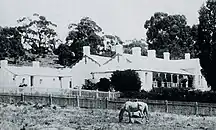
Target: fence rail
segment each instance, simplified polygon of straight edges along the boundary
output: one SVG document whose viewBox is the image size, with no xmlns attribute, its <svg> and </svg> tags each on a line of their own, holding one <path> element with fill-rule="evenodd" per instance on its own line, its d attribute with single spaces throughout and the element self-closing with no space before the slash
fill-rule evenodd
<svg viewBox="0 0 216 130">
<path fill-rule="evenodd" d="M 79 96 L 73 97 L 69 97 L 65 95 L 58 96 L 58 95 L 52 96 L 54 95 L 46 95 L 42 96 L 38 95 L 12 94 L 0 94 L 0 102 L 13 103 L 11 102 L 16 103 L 20 101 L 24 101 L 28 102 L 46 104 L 52 104 L 62 106 L 69 106 L 85 108 L 106 109 L 110 109 L 119 110 L 124 102 L 125 102 L 133 99 L 124 99 L 120 98 L 116 99 L 100 98 L 89 98 Z M 197 115 L 212 116 L 216 116 L 216 104 L 208 103 L 191 102 L 187 102 L 156 100 L 139 100 L 147 103 L 149 107 L 149 111 L 152 112 L 164 112 L 177 114 L 188 115 Z"/>
<path fill-rule="evenodd" d="M 29 95 L 44 96 L 48 95 L 59 96 L 76 97 L 77 96 L 89 98 L 105 98 L 114 99 L 120 97 L 120 92 L 106 92 L 94 90 L 75 89 L 71 89 L 57 88 L 44 88 L 30 87 L 32 88 L 26 87 L 21 88 L 15 87 L 0 87 L 0 94 L 13 94 L 18 95 L 22 94 Z"/>
<path fill-rule="evenodd" d="M 116 92 L 104 92 L 93 90 L 66 89 L 46 88 L 47 89 L 41 88 L 9 88 L 11 87 L 4 88 L 0 87 L 0 102 L 8 102 L 6 103 L 15 102 L 19 102 L 20 100 L 46 104 L 56 104 L 62 106 L 68 106 L 66 105 L 77 107 L 89 108 L 116 109 L 120 109 L 121 105 L 125 102 L 129 100 L 133 100 L 134 99 L 118 98 L 119 96 L 120 98 L 120 93 Z M 208 116 L 216 115 L 216 104 L 212 103 L 187 102 L 174 101 L 158 100 L 149 100 L 139 99 L 139 100 L 147 103 L 149 107 L 149 110 L 153 112 L 165 112 L 178 114 L 189 115 L 210 115 Z"/>
</svg>

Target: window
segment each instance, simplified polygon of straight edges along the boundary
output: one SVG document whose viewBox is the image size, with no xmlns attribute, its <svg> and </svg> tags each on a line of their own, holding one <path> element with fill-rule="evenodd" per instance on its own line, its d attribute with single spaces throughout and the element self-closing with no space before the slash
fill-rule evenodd
<svg viewBox="0 0 216 130">
<path fill-rule="evenodd" d="M 42 83 L 42 79 L 40 79 L 40 85 Z"/>
<path fill-rule="evenodd" d="M 22 83 L 25 83 L 25 78 L 23 78 L 22 81 Z"/>
<path fill-rule="evenodd" d="M 34 77 L 32 76 L 30 76 L 30 85 L 33 86 L 33 81 Z"/>
<path fill-rule="evenodd" d="M 72 81 L 69 81 L 69 88 L 72 88 Z"/>
<path fill-rule="evenodd" d="M 59 77 L 60 84 L 60 88 L 62 88 L 62 77 Z"/>
<path fill-rule="evenodd" d="M 14 74 L 13 79 L 14 82 L 16 80 L 16 76 Z"/>
<path fill-rule="evenodd" d="M 28 85 L 26 84 L 25 83 L 25 78 L 23 78 L 21 83 L 20 83 L 19 87 L 26 87 Z"/>
<path fill-rule="evenodd" d="M 148 73 L 146 71 L 145 73 L 145 84 L 149 83 L 148 82 L 147 79 L 148 81 L 148 76 L 147 78 Z"/>
</svg>

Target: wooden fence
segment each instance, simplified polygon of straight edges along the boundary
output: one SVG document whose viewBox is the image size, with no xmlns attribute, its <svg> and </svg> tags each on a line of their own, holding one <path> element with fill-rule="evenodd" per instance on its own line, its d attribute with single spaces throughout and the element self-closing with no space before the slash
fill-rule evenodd
<svg viewBox="0 0 216 130">
<path fill-rule="evenodd" d="M 0 94 L 0 102 L 11 103 L 11 102 L 16 103 L 20 101 L 24 101 L 28 102 L 46 104 L 52 104 L 62 106 L 70 106 L 83 108 L 104 109 L 111 109 L 118 110 L 120 109 L 122 104 L 129 99 L 124 99 L 120 98 L 116 99 L 102 98 L 89 98 L 77 96 L 75 97 L 62 96 L 64 95 L 59 96 L 45 95 L 41 96 L 37 95 L 10 94 Z M 139 100 L 148 103 L 150 113 L 151 112 L 164 112 L 177 114 L 188 115 L 195 115 L 212 116 L 216 116 L 216 104 L 208 103 L 188 102 L 167 101 L 159 100 Z"/>
<path fill-rule="evenodd" d="M 16 94 L 20 95 L 21 94 L 29 95 L 44 96 L 50 95 L 55 96 L 61 96 L 74 97 L 78 96 L 80 97 L 97 98 L 107 98 L 111 99 L 112 98 L 116 98 L 120 97 L 120 92 L 107 92 L 95 90 L 91 90 L 77 89 L 72 89 L 54 88 L 46 88 L 28 87 L 19 88 L 17 87 L 0 87 L 0 94 Z"/>
</svg>

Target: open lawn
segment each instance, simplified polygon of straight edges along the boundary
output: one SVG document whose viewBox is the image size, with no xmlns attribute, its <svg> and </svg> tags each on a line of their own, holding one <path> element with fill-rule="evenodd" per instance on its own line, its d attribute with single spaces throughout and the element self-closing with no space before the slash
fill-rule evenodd
<svg viewBox="0 0 216 130">
<path fill-rule="evenodd" d="M 212 130 L 216 129 L 216 117 L 207 117 L 187 116 L 171 114 L 155 112 L 150 112 L 150 118 L 149 123 L 144 122 L 141 124 L 136 123 L 132 124 L 128 124 L 128 117 L 126 117 L 126 113 L 122 123 L 118 123 L 118 115 L 119 111 L 100 109 L 82 109 L 76 108 L 44 107 L 39 109 L 33 105 L 22 105 L 18 106 L 5 104 L 1 103 L 0 106 L 0 130 L 20 130 L 24 125 L 26 130 L 46 130 L 44 129 L 51 130 L 141 130 L 145 129 L 152 130 L 159 130 L 175 129 L 179 130 L 186 129 L 190 130 L 194 129 L 198 130 L 205 129 Z M 133 119 L 139 121 L 142 119 Z"/>
</svg>

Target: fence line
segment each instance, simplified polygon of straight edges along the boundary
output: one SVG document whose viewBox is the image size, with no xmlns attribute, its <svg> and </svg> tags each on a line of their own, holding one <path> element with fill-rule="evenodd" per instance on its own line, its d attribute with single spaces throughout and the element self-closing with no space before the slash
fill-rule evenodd
<svg viewBox="0 0 216 130">
<path fill-rule="evenodd" d="M 91 98 L 81 97 L 78 95 L 75 97 L 60 96 L 54 95 L 56 96 L 50 95 L 46 95 L 42 96 L 36 95 L 14 94 L 16 95 L 10 94 L 0 94 L 0 102 L 12 103 L 10 102 L 16 103 L 20 101 L 23 101 L 35 103 L 47 104 L 51 105 L 52 104 L 62 106 L 70 106 L 84 108 L 106 109 L 110 109 L 119 110 L 124 102 L 128 100 L 134 100 L 132 99 L 124 99 L 120 98 L 118 99 L 98 98 Z M 149 111 L 152 112 L 162 112 L 178 114 L 189 115 L 196 115 L 215 116 L 216 114 L 216 104 L 208 103 L 189 102 L 185 102 L 161 100 L 140 100 L 139 98 L 139 101 L 143 101 L 147 103 L 149 107 Z"/>
<path fill-rule="evenodd" d="M 32 95 L 44 96 L 48 95 L 59 96 L 76 97 L 76 96 L 92 98 L 107 98 L 111 99 L 112 98 L 116 98 L 120 97 L 120 92 L 106 92 L 95 90 L 90 90 L 78 89 L 74 89 L 56 88 L 46 88 L 28 87 L 0 87 L 0 93 L 3 94 L 16 94 L 21 95 L 19 94 Z"/>
</svg>

